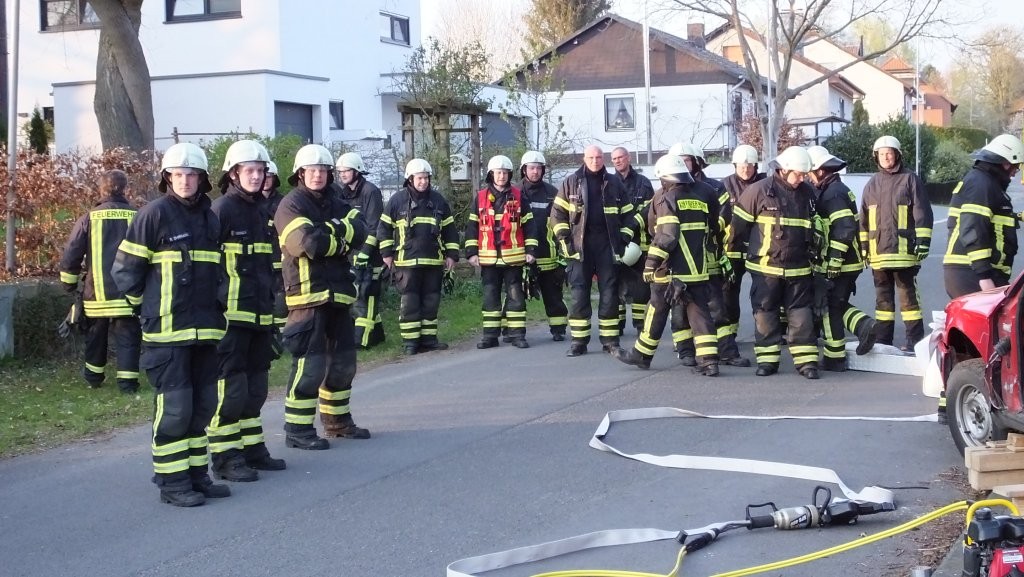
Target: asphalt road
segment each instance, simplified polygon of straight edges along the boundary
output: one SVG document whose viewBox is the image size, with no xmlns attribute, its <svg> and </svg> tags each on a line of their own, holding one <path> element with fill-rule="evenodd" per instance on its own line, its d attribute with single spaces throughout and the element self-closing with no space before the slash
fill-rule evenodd
<svg viewBox="0 0 1024 577">
<path fill-rule="evenodd" d="M 283 447 L 281 399 L 269 401 L 265 416 L 271 452 L 288 460 L 288 471 L 263 473 L 258 483 L 232 484 L 233 496 L 189 511 L 160 504 L 151 482 L 147 426 L 137 427 L 106 438 L 0 462 L 0 576 L 277 576 L 281 575 L 440 576 L 457 559 L 603 529 L 647 526 L 673 530 L 742 518 L 746 504 L 773 501 L 784 507 L 808 502 L 815 483 L 775 477 L 659 468 L 593 450 L 586 444 L 606 411 L 666 405 L 713 414 L 910 416 L 934 412 L 934 400 L 922 397 L 918 378 L 864 373 L 825 374 L 818 382 L 797 377 L 787 359 L 777 377 L 755 378 L 752 369 L 725 368 L 720 379 L 694 377 L 663 346 L 648 372 L 624 366 L 597 351 L 577 359 L 564 358 L 565 344 L 549 342 L 542 327 L 529 332 L 533 348 L 522 351 L 507 346 L 482 352 L 467 345 L 359 373 L 352 400 L 356 421 L 374 431 L 370 441 L 338 440 L 327 452 L 304 452 Z M 627 451 L 743 457 L 833 468 L 855 490 L 870 484 L 895 488 L 899 509 L 850 527 L 786 532 L 770 530 L 734 532 L 683 562 L 683 575 L 709 575 L 814 551 L 897 525 L 962 497 L 942 475 L 961 462 L 946 429 L 936 424 L 845 421 L 728 421 L 672 419 L 617 425 L 607 440 Z M 670 541 L 592 551 L 493 575 L 529 575 L 558 568 L 608 568 L 667 573 L 675 562 L 676 548 Z M 891 540 L 785 571 L 784 575 L 881 575 L 909 544 Z M 922 291 L 926 309 L 944 306 L 939 255 L 924 262 Z M 863 274 L 856 302 L 873 311 L 871 281 Z M 937 209 L 936 254 L 945 246 L 944 209 Z M 749 314 L 741 328 L 745 354 L 751 355 Z"/>
</svg>

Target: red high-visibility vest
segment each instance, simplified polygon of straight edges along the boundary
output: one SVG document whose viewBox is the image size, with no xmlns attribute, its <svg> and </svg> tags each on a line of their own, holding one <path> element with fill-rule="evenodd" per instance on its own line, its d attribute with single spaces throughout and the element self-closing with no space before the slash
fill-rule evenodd
<svg viewBox="0 0 1024 577">
<path fill-rule="evenodd" d="M 519 189 L 512 187 L 506 194 L 507 198 L 500 216 L 500 243 L 495 247 L 495 213 L 493 205 L 493 198 L 488 187 L 479 191 L 477 204 L 479 221 L 478 234 L 479 248 L 478 255 L 480 266 L 501 264 L 514 266 L 526 264 L 525 238 L 520 219 L 522 196 Z"/>
</svg>

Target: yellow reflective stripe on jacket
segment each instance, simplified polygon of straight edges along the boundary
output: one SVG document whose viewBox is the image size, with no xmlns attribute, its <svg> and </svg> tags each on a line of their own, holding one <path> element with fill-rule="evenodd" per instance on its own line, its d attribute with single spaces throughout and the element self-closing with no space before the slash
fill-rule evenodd
<svg viewBox="0 0 1024 577">
<path fill-rule="evenodd" d="M 810 275 L 812 271 L 811 267 L 799 268 L 784 268 L 772 266 L 759 262 L 748 261 L 746 265 L 747 270 L 757 272 L 769 276 L 790 278 Z"/>
<path fill-rule="evenodd" d="M 297 229 L 303 226 L 308 226 L 312 227 L 313 223 L 310 219 L 302 217 L 297 217 L 286 225 L 279 236 L 279 243 L 282 248 L 285 247 L 288 236 Z"/>
<path fill-rule="evenodd" d="M 225 331 L 221 329 L 200 329 L 191 328 L 173 331 L 169 330 L 156 333 L 143 332 L 143 341 L 162 344 L 195 340 L 219 340 L 223 338 Z"/>
<path fill-rule="evenodd" d="M 784 226 L 790 226 L 810 229 L 812 226 L 812 222 L 807 219 L 780 217 L 758 216 L 755 222 L 762 224 L 767 224 L 771 225 L 780 224 Z"/>
<path fill-rule="evenodd" d="M 149 261 L 151 258 L 153 253 L 146 246 L 134 243 L 123 239 L 119 246 L 119 250 L 126 253 Z"/>
<path fill-rule="evenodd" d="M 65 271 L 60 271 L 60 279 L 62 283 L 69 284 L 76 284 L 79 280 L 79 275 L 69 273 Z"/>
</svg>

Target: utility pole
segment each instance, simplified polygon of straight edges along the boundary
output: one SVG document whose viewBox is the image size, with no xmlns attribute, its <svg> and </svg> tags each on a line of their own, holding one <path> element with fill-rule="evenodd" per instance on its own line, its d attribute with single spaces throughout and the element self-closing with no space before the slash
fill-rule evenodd
<svg viewBox="0 0 1024 577">
<path fill-rule="evenodd" d="M 646 134 L 647 156 L 647 165 L 653 165 L 652 127 L 650 65 L 650 34 L 648 4 L 647 0 L 644 0 L 644 18 L 642 30 L 643 38 L 643 56 L 645 87 Z"/>
<path fill-rule="evenodd" d="M 14 208 L 17 198 L 15 187 L 15 175 L 17 160 L 17 97 L 18 75 L 18 55 L 20 0 L 13 0 L 13 8 L 11 20 L 12 29 L 11 44 L 11 54 L 8 64 L 8 74 L 10 81 L 8 85 L 9 93 L 7 110 L 8 138 L 7 146 L 8 158 L 8 185 L 6 197 L 7 205 L 6 236 L 5 245 L 6 261 L 5 265 L 7 270 L 12 273 L 16 270 L 16 222 Z"/>
</svg>

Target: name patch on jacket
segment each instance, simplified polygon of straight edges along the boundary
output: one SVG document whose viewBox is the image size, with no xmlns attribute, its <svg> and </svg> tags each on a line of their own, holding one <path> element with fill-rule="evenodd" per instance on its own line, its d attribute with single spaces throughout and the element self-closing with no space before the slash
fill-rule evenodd
<svg viewBox="0 0 1024 577">
<path fill-rule="evenodd" d="M 185 232 L 168 237 L 166 243 L 173 243 L 184 240 L 190 238 L 191 234 L 188 232 Z"/>
</svg>

